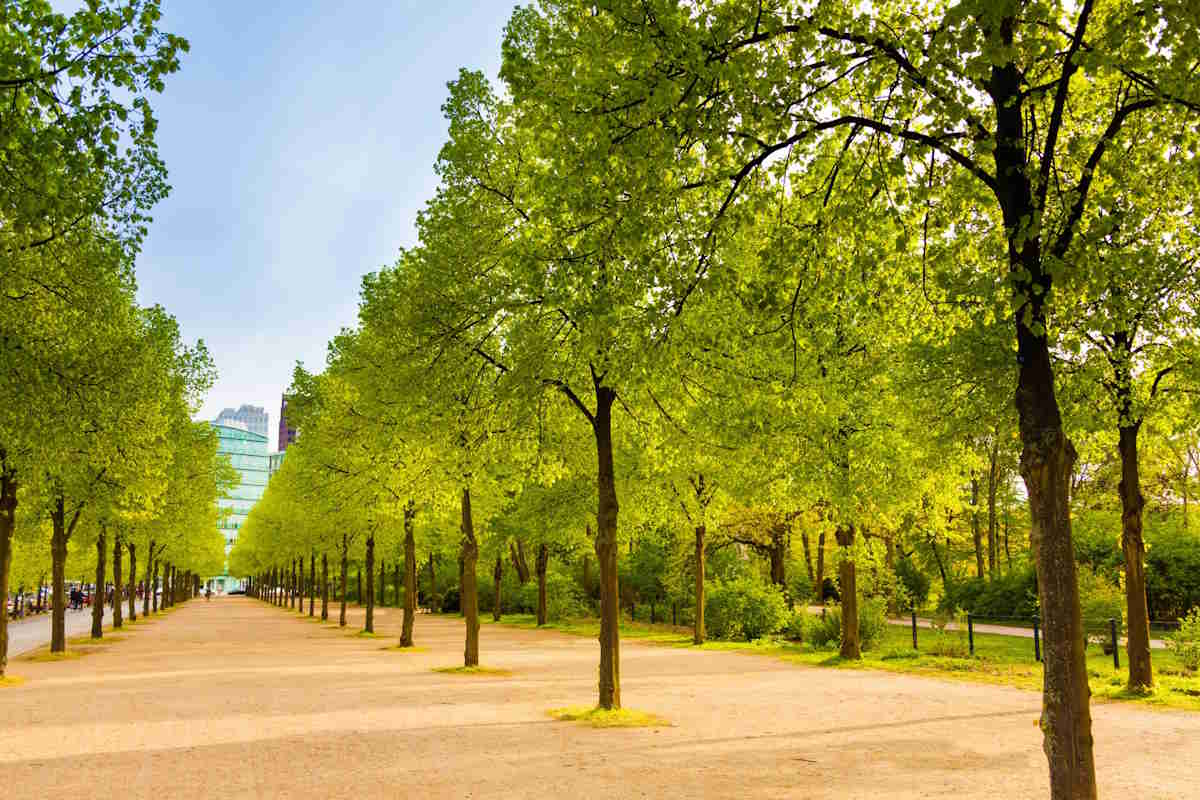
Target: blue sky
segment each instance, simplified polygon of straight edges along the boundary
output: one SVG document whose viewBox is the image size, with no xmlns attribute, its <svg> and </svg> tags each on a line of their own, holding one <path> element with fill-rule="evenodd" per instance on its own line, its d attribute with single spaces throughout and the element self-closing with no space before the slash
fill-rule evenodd
<svg viewBox="0 0 1200 800">
<path fill-rule="evenodd" d="M 354 323 L 360 276 L 394 261 L 399 247 L 413 244 L 415 214 L 437 186 L 432 166 L 447 130 L 439 109 L 460 66 L 497 74 L 503 27 L 511 13 L 513 2 L 370 2 L 163 0 L 163 28 L 187 37 L 192 48 L 154 105 L 160 124 L 158 143 L 170 173 L 171 195 L 153 210 L 154 222 L 137 266 L 140 302 L 161 304 L 179 320 L 186 338 L 206 340 L 220 375 L 199 416 L 211 419 L 225 406 L 265 405 L 276 425 L 281 392 L 286 388 L 296 359 L 315 371 L 323 368 L 326 342 L 342 327 Z"/>
</svg>

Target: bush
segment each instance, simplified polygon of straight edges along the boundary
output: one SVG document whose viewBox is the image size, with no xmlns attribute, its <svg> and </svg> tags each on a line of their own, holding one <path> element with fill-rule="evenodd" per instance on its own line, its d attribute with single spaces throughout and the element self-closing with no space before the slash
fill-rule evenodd
<svg viewBox="0 0 1200 800">
<path fill-rule="evenodd" d="M 1170 636 L 1169 641 L 1179 656 L 1185 668 L 1193 672 L 1200 670 L 1200 607 L 1195 607 L 1181 621 L 1180 630 Z"/>
<path fill-rule="evenodd" d="M 1147 549 L 1146 556 L 1147 595 L 1151 619 L 1172 620 L 1179 619 L 1190 610 L 1200 605 L 1200 534 L 1184 529 L 1173 519 L 1156 519 L 1148 516 L 1146 530 Z"/>
<path fill-rule="evenodd" d="M 778 631 L 788 619 L 788 608 L 778 587 L 753 578 L 744 577 L 724 582 L 714 582 L 708 590 L 705 601 L 706 630 L 713 638 L 751 641 Z"/>
<path fill-rule="evenodd" d="M 860 646 L 864 650 L 873 649 L 883 638 L 887 628 L 886 605 L 882 598 L 872 598 L 860 601 L 858 610 Z M 807 641 L 814 646 L 821 647 L 840 644 L 842 609 L 840 605 L 827 606 L 822 616 L 813 618 L 806 628 Z"/>
<path fill-rule="evenodd" d="M 928 600 L 931 587 L 931 578 L 923 572 L 908 558 L 900 558 L 895 565 L 895 572 L 897 577 L 914 605 L 919 608 L 925 605 Z"/>
<path fill-rule="evenodd" d="M 547 621 L 551 622 L 587 616 L 589 612 L 589 606 L 584 589 L 570 575 L 554 570 L 549 570 L 546 577 L 547 613 Z M 530 613 L 536 614 L 538 598 L 538 584 L 535 576 L 519 589 L 516 604 L 523 609 L 528 608 Z"/>
<path fill-rule="evenodd" d="M 805 642 L 808 638 L 813 620 L 818 619 L 802 608 L 793 612 L 783 627 L 782 633 L 788 640 L 796 642 Z"/>
<path fill-rule="evenodd" d="M 1107 643 L 1111 641 L 1110 619 L 1116 619 L 1119 637 L 1123 629 L 1122 618 L 1125 602 L 1123 595 L 1119 588 L 1087 568 L 1078 569 L 1078 580 L 1081 608 L 1082 620 L 1087 641 Z M 1111 648 L 1106 648 L 1106 652 L 1111 652 Z"/>
<path fill-rule="evenodd" d="M 983 619 L 1006 620 L 1014 619 L 1029 620 L 1037 614 L 1038 607 L 1035 570 L 1031 567 L 1025 567 L 1001 574 L 992 579 L 976 577 L 952 582 L 947 586 L 941 602 L 941 610 L 948 612 L 961 610 Z"/>
</svg>

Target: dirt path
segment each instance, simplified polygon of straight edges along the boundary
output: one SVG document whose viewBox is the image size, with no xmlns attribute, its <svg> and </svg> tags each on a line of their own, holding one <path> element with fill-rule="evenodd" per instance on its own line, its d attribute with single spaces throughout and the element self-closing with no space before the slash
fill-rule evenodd
<svg viewBox="0 0 1200 800">
<path fill-rule="evenodd" d="M 511 798 L 536 797 L 799 798 L 1046 797 L 1046 768 L 1036 727 L 1039 696 L 1019 690 L 880 673 L 808 668 L 743 654 L 622 644 L 624 704 L 667 717 L 674 728 L 594 730 L 547 719 L 547 708 L 594 703 L 596 646 L 590 639 L 485 625 L 481 636 L 484 663 L 513 670 L 512 677 L 455 676 L 430 672 L 431 667 L 461 664 L 462 630 L 458 620 L 419 616 L 416 635 L 425 652 L 401 653 L 382 650 L 392 639 L 364 639 L 245 598 L 191 602 L 177 612 L 137 625 L 125 639 L 82 659 L 51 664 L 14 660 L 10 671 L 28 678 L 21 686 L 0 689 L 0 771 L 5 799 L 68 796 L 143 798 L 278 797 L 367 798 Z M 1200 715 L 1106 704 L 1093 707 L 1102 797 L 1194 798 L 1200 774 Z M 378 627 L 391 635 L 399 630 L 399 611 L 382 610 Z"/>
</svg>

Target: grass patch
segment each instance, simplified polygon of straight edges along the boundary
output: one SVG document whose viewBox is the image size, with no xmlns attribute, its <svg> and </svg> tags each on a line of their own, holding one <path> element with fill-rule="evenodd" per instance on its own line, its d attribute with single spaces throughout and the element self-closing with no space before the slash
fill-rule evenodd
<svg viewBox="0 0 1200 800">
<path fill-rule="evenodd" d="M 380 635 L 373 632 L 369 632 L 364 630 L 360 630 L 354 635 L 361 638 L 376 638 Z"/>
<path fill-rule="evenodd" d="M 919 629 L 917 651 L 912 648 L 911 629 L 905 626 L 888 626 L 878 644 L 858 661 L 840 659 L 835 646 L 822 648 L 781 639 L 762 639 L 751 642 L 709 640 L 699 649 L 729 651 L 768 656 L 807 666 L 842 669 L 870 669 L 953 680 L 1011 686 L 1038 692 L 1042 691 L 1043 665 L 1034 659 L 1032 638 L 976 632 L 974 656 L 958 643 L 964 637 Z M 1128 676 L 1125 652 L 1121 653 L 1122 669 L 1113 669 L 1111 655 L 1104 655 L 1096 644 L 1087 648 L 1087 668 L 1093 697 L 1101 701 L 1129 702 L 1152 707 L 1200 711 L 1200 673 L 1188 672 L 1174 652 L 1167 650 L 1152 650 L 1155 686 L 1149 693 L 1130 692 L 1124 687 Z M 694 647 L 690 628 L 623 620 L 620 626 L 621 638 L 674 647 Z M 551 623 L 542 628 L 593 638 L 599 634 L 599 621 L 593 617 Z M 533 615 L 512 614 L 495 623 L 489 618 L 482 620 L 485 624 L 499 624 L 516 628 L 538 629 Z"/>
<path fill-rule="evenodd" d="M 428 648 L 416 646 L 403 647 L 399 645 L 393 645 L 389 646 L 383 647 L 380 650 L 404 653 L 421 653 L 428 652 Z"/>
<path fill-rule="evenodd" d="M 100 639 L 93 639 L 90 635 L 85 635 L 73 637 L 67 640 L 68 644 L 92 646 L 102 646 L 122 641 L 127 637 L 120 635 L 111 634 L 105 630 L 105 636 Z"/>
<path fill-rule="evenodd" d="M 433 668 L 432 671 L 445 674 L 468 675 L 512 676 L 512 671 L 507 669 L 483 666 L 475 666 L 441 667 Z"/>
<path fill-rule="evenodd" d="M 24 683 L 25 679 L 20 676 L 2 676 L 0 679 L 0 688 L 5 687 L 13 687 L 18 686 Z"/>
<path fill-rule="evenodd" d="M 623 708 L 608 710 L 597 707 L 593 708 L 583 707 L 568 707 L 548 710 L 547 714 L 556 720 L 577 722 L 597 728 L 658 727 L 670 727 L 671 723 L 662 718 L 650 713 Z"/>
</svg>

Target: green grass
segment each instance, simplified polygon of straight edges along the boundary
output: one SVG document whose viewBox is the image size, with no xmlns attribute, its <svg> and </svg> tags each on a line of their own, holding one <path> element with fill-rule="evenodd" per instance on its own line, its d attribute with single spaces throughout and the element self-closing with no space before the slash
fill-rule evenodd
<svg viewBox="0 0 1200 800">
<path fill-rule="evenodd" d="M 380 648 L 380 650 L 403 653 L 421 653 L 428 652 L 428 648 L 416 646 L 403 647 L 399 645 L 392 645 Z"/>
<path fill-rule="evenodd" d="M 918 651 L 912 649 L 911 628 L 889 625 L 878 645 L 864 653 L 861 661 L 843 660 L 835 647 L 820 648 L 778 639 L 764 639 L 753 642 L 707 641 L 699 649 L 742 652 L 779 658 L 794 663 L 818 667 L 844 669 L 870 669 L 930 677 L 1011 686 L 1036 691 L 1042 690 L 1042 664 L 1034 660 L 1032 638 L 982 633 L 975 634 L 975 656 L 966 656 L 966 634 L 944 633 L 947 640 L 961 639 L 963 656 L 934 654 L 927 651 L 936 648 L 938 634 L 926 628 L 918 631 Z M 1087 662 L 1092 696 L 1103 701 L 1133 702 L 1154 707 L 1200 711 L 1200 673 L 1188 673 L 1172 651 L 1152 650 L 1155 686 L 1149 693 L 1131 693 L 1126 689 L 1127 669 L 1125 652 L 1121 652 L 1122 669 L 1114 670 L 1111 655 L 1103 655 L 1098 644 L 1088 646 Z M 621 619 L 621 637 L 671 647 L 693 647 L 691 629 L 664 624 L 652 624 Z M 574 635 L 594 637 L 599 633 L 599 621 L 591 617 L 552 623 L 542 627 Z M 534 616 L 514 614 L 505 616 L 499 624 L 526 629 L 537 629 Z M 947 652 L 960 648 L 952 641 L 945 643 Z M 489 616 L 484 622 L 493 625 Z"/>
<path fill-rule="evenodd" d="M 112 633 L 110 628 L 103 629 L 104 637 L 100 639 L 95 639 L 91 638 L 90 634 L 73 637 L 67 639 L 67 644 L 101 646 L 111 644 L 122 641 L 127 637 Z"/>
<path fill-rule="evenodd" d="M 623 708 L 608 710 L 597 707 L 593 708 L 583 707 L 568 707 L 548 710 L 548 715 L 557 720 L 577 722 L 598 728 L 653 727 L 670 727 L 671 723 L 662 718 L 650 713 Z"/>
<path fill-rule="evenodd" d="M 373 632 L 369 632 L 365 630 L 360 630 L 354 635 L 361 638 L 376 638 L 380 635 Z"/>
<path fill-rule="evenodd" d="M 478 666 L 436 667 L 432 671 L 445 674 L 464 675 L 477 675 L 508 676 L 513 675 L 511 671 L 507 669 L 482 666 Z"/>
<path fill-rule="evenodd" d="M 25 679 L 20 676 L 9 675 L 7 676 L 0 677 L 0 688 L 5 687 L 13 687 L 18 686 L 24 683 Z"/>
</svg>

